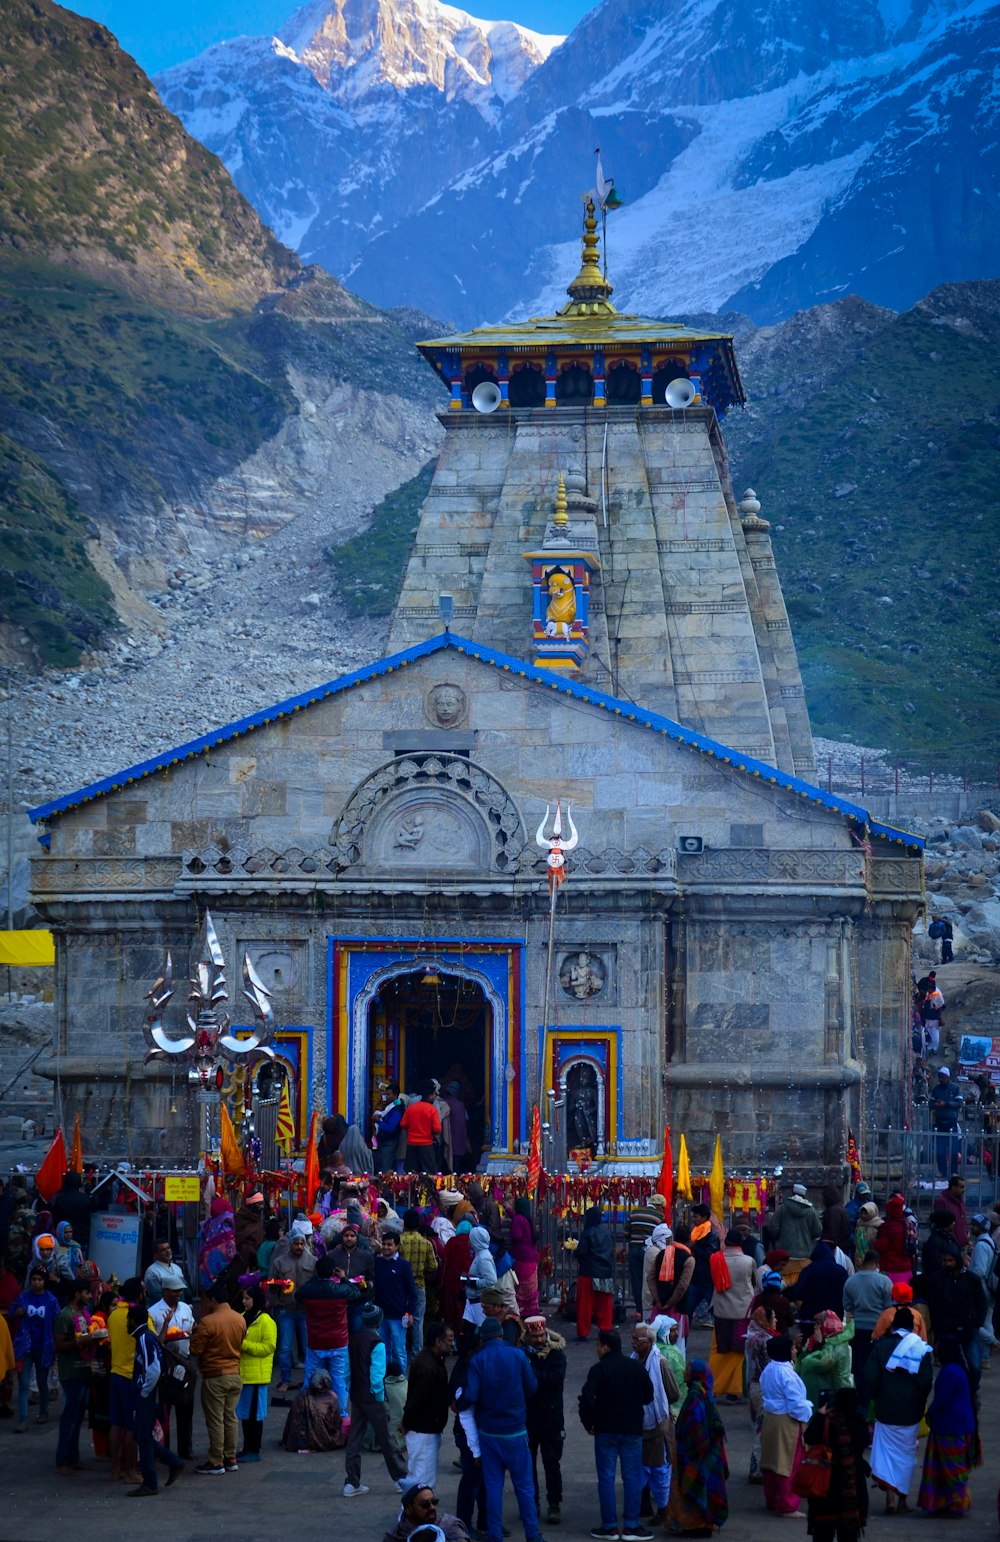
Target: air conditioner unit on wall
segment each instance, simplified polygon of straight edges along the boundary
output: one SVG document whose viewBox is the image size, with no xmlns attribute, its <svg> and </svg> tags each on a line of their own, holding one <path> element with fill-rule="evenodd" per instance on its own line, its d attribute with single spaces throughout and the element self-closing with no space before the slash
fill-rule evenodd
<svg viewBox="0 0 1000 1542">
<path fill-rule="evenodd" d="M 704 842 L 702 837 L 698 836 L 682 836 L 678 838 L 678 850 L 682 855 L 700 854 L 704 848 Z"/>
</svg>

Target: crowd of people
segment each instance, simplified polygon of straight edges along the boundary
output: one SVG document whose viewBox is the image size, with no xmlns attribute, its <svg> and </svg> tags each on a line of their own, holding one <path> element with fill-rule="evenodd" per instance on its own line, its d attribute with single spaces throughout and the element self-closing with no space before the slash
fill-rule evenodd
<svg viewBox="0 0 1000 1542">
<path fill-rule="evenodd" d="M 391 1190 L 350 1169 L 350 1128 L 327 1120 L 321 1186 L 309 1212 L 271 1211 L 264 1192 L 251 1186 L 238 1207 L 211 1190 L 188 1271 L 166 1235 L 156 1236 L 144 1274 L 102 1282 L 88 1256 L 90 1200 L 73 1173 L 49 1207 L 20 1180 L 0 1194 L 0 1412 L 20 1435 L 60 1402 L 54 1468 L 67 1480 L 80 1471 L 82 1430 L 129 1497 L 152 1498 L 186 1471 L 217 1478 L 264 1459 L 267 1445 L 297 1452 L 343 1452 L 341 1493 L 348 1501 L 366 1493 L 365 1468 L 374 1460 L 400 1492 L 392 1542 L 434 1525 L 449 1542 L 501 1542 L 503 1495 L 508 1474 L 527 1542 L 562 1522 L 569 1344 L 539 1300 L 538 1215 L 525 1197 L 503 1211 L 487 1180 L 413 1181 L 421 1203 L 396 1212 Z M 793 1184 L 759 1229 L 747 1216 L 728 1228 L 706 1203 L 672 1214 L 658 1193 L 627 1211 L 621 1253 L 602 1205 L 592 1205 L 568 1240 L 576 1282 L 562 1315 L 597 1352 L 576 1395 L 578 1420 L 593 1442 L 598 1537 L 650 1542 L 655 1533 L 708 1535 L 727 1521 L 729 1471 L 723 1410 L 745 1409 L 753 1441 L 747 1477 L 774 1516 L 807 1514 L 812 1537 L 852 1542 L 864 1527 L 871 1483 L 884 1494 L 887 1513 L 905 1512 L 925 1439 L 915 1504 L 930 1513 L 963 1514 L 970 1508 L 969 1477 L 979 1459 L 979 1382 L 995 1342 L 1000 1215 L 967 1214 L 959 1175 L 936 1197 L 925 1239 L 902 1193 L 888 1196 L 884 1214 L 864 1182 L 849 1199 L 829 1185 L 817 1207 L 802 1184 Z M 437 1491 L 448 1434 L 459 1473 L 453 1513 L 440 1508 Z M 207 1451 L 195 1456 L 195 1405 L 200 1396 Z M 634 1323 L 623 1327 L 622 1275 L 633 1295 Z"/>
</svg>

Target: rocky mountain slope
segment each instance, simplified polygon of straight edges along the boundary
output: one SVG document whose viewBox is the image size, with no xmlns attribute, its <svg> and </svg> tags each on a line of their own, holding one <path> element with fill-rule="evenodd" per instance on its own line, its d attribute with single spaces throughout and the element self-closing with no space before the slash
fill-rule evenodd
<svg viewBox="0 0 1000 1542">
<path fill-rule="evenodd" d="M 593 178 L 592 146 L 598 144 L 626 202 L 612 220 L 613 271 L 623 303 L 648 315 L 734 307 L 765 324 L 853 291 L 880 305 L 904 310 L 936 284 L 1000 272 L 1000 163 L 993 61 L 1000 42 L 1000 6 L 992 0 L 855 0 L 830 8 L 805 0 L 744 6 L 732 0 L 602 0 L 559 48 L 516 37 L 516 68 L 498 69 L 497 28 L 474 22 L 456 34 L 456 12 L 434 0 L 315 0 L 274 38 L 239 39 L 157 76 L 157 88 L 194 134 L 222 157 L 247 197 L 308 260 L 321 262 L 376 304 L 408 302 L 463 324 L 549 310 L 577 263 L 575 199 Z"/>
<path fill-rule="evenodd" d="M 145 76 L 105 29 L 43 0 L 10 0 L 0 15 L 0 307 L 4 346 L 0 354 L 0 648 L 34 663 L 73 664 L 119 619 L 144 631 L 158 630 L 156 597 L 195 569 L 317 507 L 323 509 L 330 540 L 356 528 L 357 516 L 424 463 L 435 441 L 438 387 L 410 348 L 415 318 L 381 313 L 279 244 L 235 188 L 224 168 L 163 107 Z"/>
</svg>

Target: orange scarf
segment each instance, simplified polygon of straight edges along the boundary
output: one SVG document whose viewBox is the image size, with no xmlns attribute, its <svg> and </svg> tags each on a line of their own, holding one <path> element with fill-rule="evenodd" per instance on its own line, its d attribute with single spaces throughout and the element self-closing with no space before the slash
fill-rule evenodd
<svg viewBox="0 0 1000 1542">
<path fill-rule="evenodd" d="M 675 1261 L 677 1253 L 690 1256 L 690 1250 L 683 1244 L 668 1243 L 664 1250 L 659 1272 L 659 1281 L 666 1282 L 675 1280 Z M 681 1266 L 683 1270 L 683 1261 Z"/>
<path fill-rule="evenodd" d="M 692 1242 L 698 1242 L 712 1231 L 711 1221 L 706 1221 L 692 1228 L 691 1233 L 691 1238 Z"/>
</svg>

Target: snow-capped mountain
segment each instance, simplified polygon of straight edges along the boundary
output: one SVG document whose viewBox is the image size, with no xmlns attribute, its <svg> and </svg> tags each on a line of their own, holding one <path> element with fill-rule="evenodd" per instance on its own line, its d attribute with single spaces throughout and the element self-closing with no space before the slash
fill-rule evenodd
<svg viewBox="0 0 1000 1542">
<path fill-rule="evenodd" d="M 625 203 L 609 220 L 609 268 L 622 305 L 656 314 L 741 308 L 763 323 L 851 291 L 894 309 L 904 308 L 937 283 L 1000 272 L 1000 84 L 1000 0 L 675 0 L 602 0 L 565 41 L 474 19 L 435 0 L 313 0 L 273 39 L 237 40 L 158 77 L 164 101 L 230 168 L 238 185 L 281 236 L 379 304 L 411 304 L 464 325 L 552 308 L 579 261 L 577 195 L 592 182 L 595 144 Z"/>
<path fill-rule="evenodd" d="M 194 135 L 222 158 L 242 191 L 283 240 L 337 273 L 350 271 L 372 241 L 416 211 L 473 162 L 494 151 L 499 142 L 497 124 L 504 107 L 563 38 L 538 34 L 511 22 L 484 22 L 438 0 L 316 0 L 297 11 L 276 37 L 241 38 L 218 45 L 155 78 L 160 95 Z"/>
<path fill-rule="evenodd" d="M 281 31 L 280 40 L 339 102 L 364 114 L 371 110 L 373 89 L 385 84 L 403 93 L 425 85 L 435 88 L 449 102 L 462 98 L 490 117 L 494 103 L 510 100 L 532 72 L 563 39 L 539 34 L 511 22 L 486 22 L 436 0 L 322 0 L 315 0 L 298 11 Z"/>
</svg>

